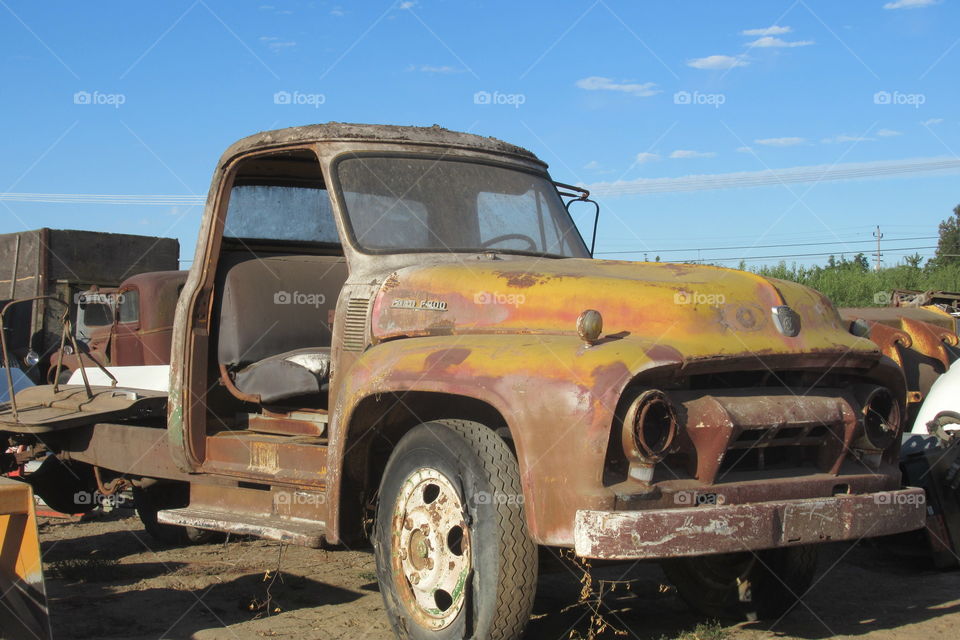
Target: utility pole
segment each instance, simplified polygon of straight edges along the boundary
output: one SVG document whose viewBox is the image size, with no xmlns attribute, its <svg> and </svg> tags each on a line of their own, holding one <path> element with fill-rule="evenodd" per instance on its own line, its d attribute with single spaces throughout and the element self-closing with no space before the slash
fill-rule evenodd
<svg viewBox="0 0 960 640">
<path fill-rule="evenodd" d="M 880 242 L 884 235 L 880 232 L 880 228 L 878 224 L 873 235 L 876 238 L 877 244 L 876 254 L 875 271 L 880 271 L 881 267 L 881 246 Z"/>
</svg>

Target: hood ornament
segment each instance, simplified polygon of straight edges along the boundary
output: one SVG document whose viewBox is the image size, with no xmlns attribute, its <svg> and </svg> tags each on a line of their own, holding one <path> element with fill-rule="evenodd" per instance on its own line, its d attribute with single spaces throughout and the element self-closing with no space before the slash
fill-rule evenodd
<svg viewBox="0 0 960 640">
<path fill-rule="evenodd" d="M 799 333 L 801 329 L 801 318 L 799 314 L 787 305 L 776 306 L 771 308 L 773 322 L 780 333 L 787 337 L 796 337 Z"/>
</svg>

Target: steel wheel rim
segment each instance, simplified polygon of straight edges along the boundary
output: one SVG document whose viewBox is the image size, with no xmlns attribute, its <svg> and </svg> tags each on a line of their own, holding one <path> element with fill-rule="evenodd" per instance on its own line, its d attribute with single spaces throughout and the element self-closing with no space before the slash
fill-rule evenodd
<svg viewBox="0 0 960 640">
<path fill-rule="evenodd" d="M 472 567 L 469 531 L 465 521 L 463 501 L 452 482 L 437 469 L 421 468 L 413 473 L 404 481 L 396 500 L 393 518 L 391 560 L 394 577 L 400 597 L 406 608 L 421 625 L 433 630 L 444 629 L 454 622 L 463 608 L 466 598 L 466 586 Z"/>
</svg>

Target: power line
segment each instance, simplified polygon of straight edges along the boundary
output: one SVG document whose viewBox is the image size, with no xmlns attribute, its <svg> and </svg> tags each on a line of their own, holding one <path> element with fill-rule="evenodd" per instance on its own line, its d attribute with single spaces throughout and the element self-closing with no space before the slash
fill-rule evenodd
<svg viewBox="0 0 960 640">
<path fill-rule="evenodd" d="M 679 249 L 667 249 L 657 250 L 651 249 L 596 252 L 596 255 L 630 254 L 651 253 L 657 254 L 662 253 L 675 252 L 698 251 L 730 250 L 808 246 L 839 245 L 866 243 L 873 243 L 875 240 L 854 240 L 848 241 L 839 240 L 828 242 L 817 242 L 759 245 L 732 246 L 722 247 L 698 247 Z M 899 238 L 891 239 L 893 241 L 907 241 L 936 239 L 938 236 L 922 236 L 920 237 Z"/>
<path fill-rule="evenodd" d="M 204 205 L 207 196 L 183 195 L 123 195 L 101 194 L 67 194 L 45 193 L 0 193 L 0 201 L 10 202 L 76 204 L 131 205 L 188 206 Z"/>
<path fill-rule="evenodd" d="M 809 257 L 822 257 L 835 255 L 839 252 L 829 252 L 825 253 L 814 253 L 792 254 L 761 256 L 752 256 L 729 258 L 711 258 L 683 260 L 676 260 L 670 262 L 688 262 L 692 263 L 701 262 L 748 261 L 755 260 L 788 258 Z M 935 246 L 928 246 L 924 247 L 904 247 L 898 248 L 894 251 L 913 251 L 933 249 L 938 248 Z"/>
</svg>

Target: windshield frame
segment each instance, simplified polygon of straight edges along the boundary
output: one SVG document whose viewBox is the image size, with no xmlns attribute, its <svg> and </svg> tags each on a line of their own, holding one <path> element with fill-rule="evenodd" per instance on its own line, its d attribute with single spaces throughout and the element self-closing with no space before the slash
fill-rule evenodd
<svg viewBox="0 0 960 640">
<path fill-rule="evenodd" d="M 470 255 L 483 254 L 499 254 L 558 259 L 590 258 L 589 249 L 579 229 L 570 215 L 555 183 L 546 171 L 539 171 L 531 167 L 474 156 L 454 155 L 441 152 L 363 151 L 348 151 L 336 155 L 330 162 L 330 173 L 328 183 L 328 188 L 341 215 L 345 239 L 353 250 L 362 255 L 374 256 L 410 254 Z M 575 256 L 516 249 L 494 248 L 466 248 L 462 247 L 446 248 L 398 248 L 376 249 L 363 246 L 356 237 L 340 178 L 339 166 L 342 161 L 364 158 L 405 158 L 464 163 L 489 166 L 529 174 L 542 179 L 547 183 L 556 195 L 558 203 L 566 215 L 583 252 L 583 256 Z"/>
</svg>

